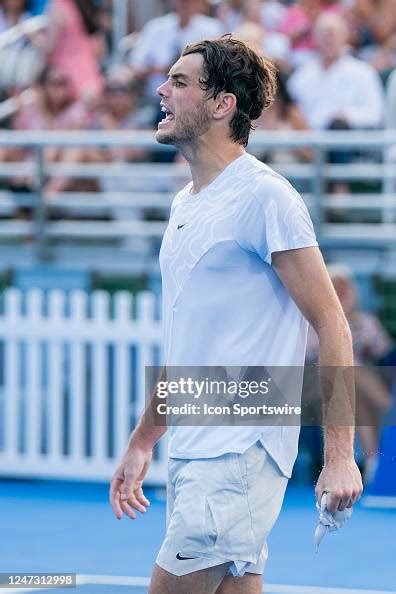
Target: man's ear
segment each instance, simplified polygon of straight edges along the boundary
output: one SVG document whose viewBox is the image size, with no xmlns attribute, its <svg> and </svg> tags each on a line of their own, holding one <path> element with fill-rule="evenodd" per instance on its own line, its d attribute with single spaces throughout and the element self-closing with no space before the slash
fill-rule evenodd
<svg viewBox="0 0 396 594">
<path fill-rule="evenodd" d="M 233 93 L 221 92 L 216 98 L 214 111 L 212 116 L 216 119 L 221 119 L 233 116 L 237 105 L 237 101 L 236 97 Z"/>
</svg>

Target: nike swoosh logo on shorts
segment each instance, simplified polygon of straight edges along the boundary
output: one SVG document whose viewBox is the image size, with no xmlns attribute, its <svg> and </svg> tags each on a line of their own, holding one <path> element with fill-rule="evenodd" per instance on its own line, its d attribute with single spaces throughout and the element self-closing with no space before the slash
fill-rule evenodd
<svg viewBox="0 0 396 594">
<path fill-rule="evenodd" d="M 177 553 L 176 558 L 179 560 L 186 560 L 197 559 L 194 557 L 195 558 L 185 557 L 180 556 L 180 553 Z"/>
</svg>

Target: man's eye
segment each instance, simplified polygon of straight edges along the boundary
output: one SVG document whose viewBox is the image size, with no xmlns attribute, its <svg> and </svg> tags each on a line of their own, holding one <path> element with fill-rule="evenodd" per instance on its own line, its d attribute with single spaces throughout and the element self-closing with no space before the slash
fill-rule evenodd
<svg viewBox="0 0 396 594">
<path fill-rule="evenodd" d="M 186 85 L 180 81 L 175 81 L 175 86 L 179 87 L 183 87 Z"/>
</svg>

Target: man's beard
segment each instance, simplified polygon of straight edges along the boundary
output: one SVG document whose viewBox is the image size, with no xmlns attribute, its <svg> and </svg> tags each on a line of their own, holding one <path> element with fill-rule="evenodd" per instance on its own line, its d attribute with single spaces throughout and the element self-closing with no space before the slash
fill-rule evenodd
<svg viewBox="0 0 396 594">
<path fill-rule="evenodd" d="M 177 146 L 194 143 L 197 139 L 209 130 L 210 126 L 210 119 L 208 111 L 205 104 L 204 104 L 194 112 L 179 115 L 172 130 L 158 129 L 156 136 L 156 140 L 162 144 L 169 144 Z"/>
</svg>

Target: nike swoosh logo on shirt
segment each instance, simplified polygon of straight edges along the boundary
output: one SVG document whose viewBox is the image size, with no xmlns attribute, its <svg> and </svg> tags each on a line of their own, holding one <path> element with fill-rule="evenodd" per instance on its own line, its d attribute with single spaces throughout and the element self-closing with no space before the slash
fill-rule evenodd
<svg viewBox="0 0 396 594">
<path fill-rule="evenodd" d="M 180 224 L 177 226 L 177 230 L 178 230 L 184 227 L 187 223 L 183 223 L 185 224 Z"/>
<path fill-rule="evenodd" d="M 195 558 L 184 557 L 180 556 L 180 553 L 177 553 L 176 558 L 179 560 L 184 560 L 197 559 L 194 557 Z"/>
</svg>

